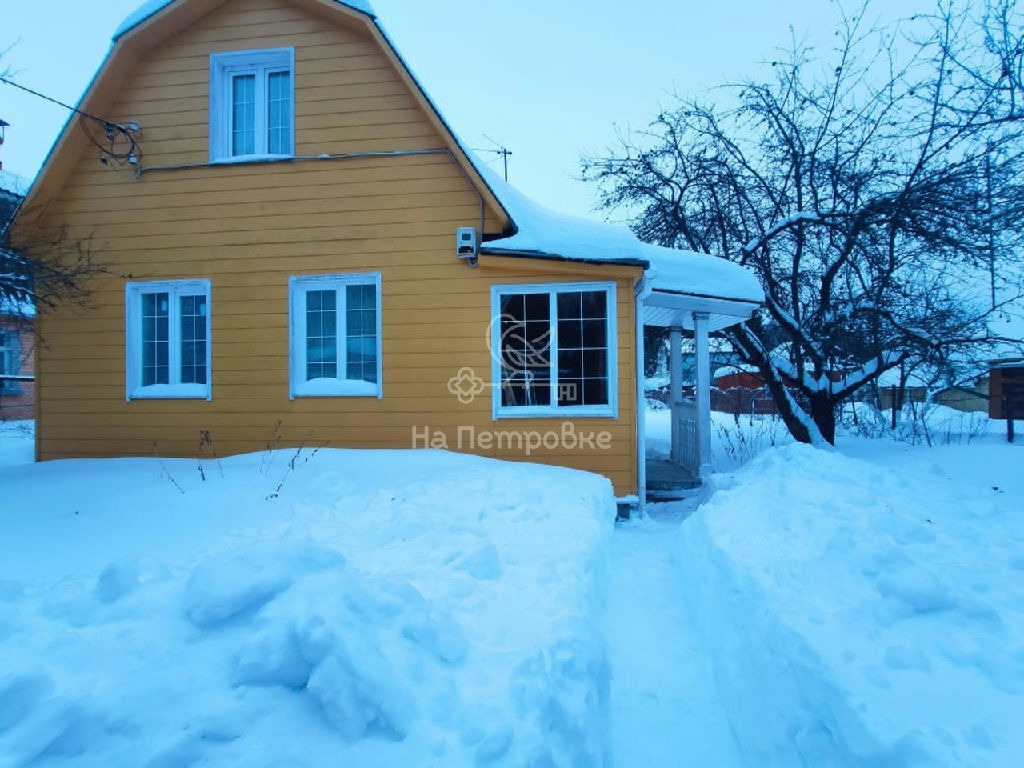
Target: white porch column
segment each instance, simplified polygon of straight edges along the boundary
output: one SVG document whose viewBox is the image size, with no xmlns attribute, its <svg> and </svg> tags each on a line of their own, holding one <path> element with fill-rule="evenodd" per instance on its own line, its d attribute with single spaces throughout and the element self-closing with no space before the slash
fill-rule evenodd
<svg viewBox="0 0 1024 768">
<path fill-rule="evenodd" d="M 708 326 L 709 314 L 705 312 L 693 312 L 695 345 L 696 379 L 695 395 L 697 415 L 696 431 L 697 429 L 698 475 L 700 480 L 706 480 L 712 474 L 711 442 L 710 390 L 711 386 Z"/>
<path fill-rule="evenodd" d="M 671 442 L 670 457 L 673 461 L 682 462 L 681 431 L 677 416 L 677 410 L 673 407 L 682 400 L 682 356 L 681 345 L 682 333 L 680 327 L 671 327 L 670 332 L 669 361 L 670 380 L 669 393 L 669 406 L 671 410 Z"/>
</svg>

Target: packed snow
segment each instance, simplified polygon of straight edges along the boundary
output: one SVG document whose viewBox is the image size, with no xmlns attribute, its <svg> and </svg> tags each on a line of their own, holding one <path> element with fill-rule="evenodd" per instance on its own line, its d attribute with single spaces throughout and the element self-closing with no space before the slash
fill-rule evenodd
<svg viewBox="0 0 1024 768">
<path fill-rule="evenodd" d="M 729 768 L 742 765 L 740 753 L 732 733 L 730 722 L 714 681 L 714 672 L 701 632 L 687 613 L 689 587 L 678 578 L 678 509 L 667 518 L 636 520 L 621 524 L 612 541 L 610 560 L 611 576 L 605 626 L 611 658 L 611 766 L 657 768 L 664 766 L 687 766 Z"/>
<path fill-rule="evenodd" d="M 600 765 L 607 742 L 608 660 L 599 624 L 606 590 L 606 554 L 615 515 L 611 485 L 599 476 L 560 468 L 503 462 L 436 451 L 273 451 L 218 460 L 146 459 L 70 460 L 31 464 L 31 442 L 17 432 L 0 432 L 2 505 L 0 549 L 0 765 L 184 766 L 193 764 L 290 766 L 355 765 Z"/>
</svg>

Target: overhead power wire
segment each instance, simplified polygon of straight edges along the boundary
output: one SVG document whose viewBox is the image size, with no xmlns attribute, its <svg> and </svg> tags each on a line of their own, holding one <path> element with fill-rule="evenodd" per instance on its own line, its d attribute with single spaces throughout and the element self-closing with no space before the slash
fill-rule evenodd
<svg viewBox="0 0 1024 768">
<path fill-rule="evenodd" d="M 120 123 L 102 118 L 16 82 L 4 76 L 0 76 L 1 82 L 64 108 L 75 114 L 88 119 L 102 127 L 110 146 L 104 146 L 82 125 L 83 131 L 89 139 L 101 152 L 100 160 L 106 165 L 108 157 L 121 163 L 127 162 L 134 164 L 138 163 L 139 147 L 135 134 L 138 130 L 138 125 L 133 121 L 126 126 Z M 119 136 L 124 137 L 128 145 L 124 151 L 115 148 Z"/>
</svg>

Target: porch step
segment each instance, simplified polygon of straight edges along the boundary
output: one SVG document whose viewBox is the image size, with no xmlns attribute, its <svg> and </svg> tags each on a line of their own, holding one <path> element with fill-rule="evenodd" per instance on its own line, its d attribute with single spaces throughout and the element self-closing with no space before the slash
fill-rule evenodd
<svg viewBox="0 0 1024 768">
<path fill-rule="evenodd" d="M 698 482 L 695 486 L 684 488 L 662 489 L 654 489 L 648 488 L 646 495 L 646 499 L 647 503 L 674 502 L 687 500 L 699 497 L 703 490 L 701 485 Z"/>
<path fill-rule="evenodd" d="M 663 457 L 647 455 L 647 496 L 648 502 L 653 495 L 664 496 L 669 496 L 673 499 L 687 498 L 682 492 L 700 487 L 700 481 L 687 469 L 680 464 Z"/>
</svg>

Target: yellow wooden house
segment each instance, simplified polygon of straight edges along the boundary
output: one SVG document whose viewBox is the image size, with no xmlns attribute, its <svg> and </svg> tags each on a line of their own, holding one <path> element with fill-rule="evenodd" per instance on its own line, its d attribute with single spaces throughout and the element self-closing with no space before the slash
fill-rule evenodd
<svg viewBox="0 0 1024 768">
<path fill-rule="evenodd" d="M 36 459 L 138 455 L 193 456 L 214 445 L 221 455 L 303 442 L 353 448 L 441 447 L 503 458 L 556 463 L 605 474 L 625 501 L 644 497 L 642 330 L 645 323 L 694 331 L 698 359 L 698 399 L 678 403 L 674 454 L 700 474 L 709 470 L 707 334 L 748 317 L 763 297 L 754 277 L 725 260 L 645 245 L 626 230 L 557 215 L 538 207 L 490 173 L 465 149 L 402 60 L 366 0 L 151 0 L 125 21 L 78 109 L 61 132 L 23 206 L 14 234 L 54 229 L 85 243 L 107 272 L 90 280 L 90 302 L 40 314 L 38 323 Z"/>
</svg>

